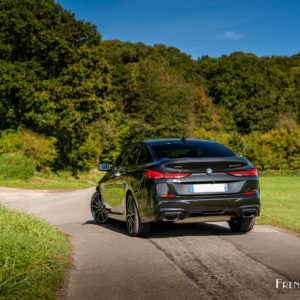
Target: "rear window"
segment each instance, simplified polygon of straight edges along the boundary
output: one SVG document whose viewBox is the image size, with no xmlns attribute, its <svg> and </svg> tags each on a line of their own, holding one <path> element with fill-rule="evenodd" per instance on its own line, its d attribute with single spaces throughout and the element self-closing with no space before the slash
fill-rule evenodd
<svg viewBox="0 0 300 300">
<path fill-rule="evenodd" d="M 174 158 L 195 157 L 228 157 L 237 156 L 233 152 L 224 146 L 218 143 L 206 142 L 200 142 L 198 143 L 183 143 L 161 144 L 153 145 L 151 146 L 153 150 L 158 158 Z"/>
</svg>

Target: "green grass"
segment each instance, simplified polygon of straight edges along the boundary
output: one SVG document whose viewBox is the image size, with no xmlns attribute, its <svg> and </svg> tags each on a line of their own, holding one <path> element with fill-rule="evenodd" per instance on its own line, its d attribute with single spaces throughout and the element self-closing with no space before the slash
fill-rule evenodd
<svg viewBox="0 0 300 300">
<path fill-rule="evenodd" d="M 0 299 L 55 299 L 57 291 L 62 285 L 66 268 L 70 266 L 69 258 L 71 252 L 71 248 L 65 236 L 47 223 L 27 214 L 16 212 L 0 206 Z"/>
<path fill-rule="evenodd" d="M 7 187 L 21 188 L 30 189 L 38 189 L 61 190 L 69 190 L 86 188 L 91 186 L 95 186 L 99 180 L 100 180 L 104 173 L 96 170 L 92 170 L 88 172 L 79 172 L 77 176 L 72 176 L 71 171 L 59 171 L 56 173 L 52 173 L 48 174 L 38 173 L 34 176 L 27 180 L 13 179 L 0 179 L 0 186 Z"/>
<path fill-rule="evenodd" d="M 7 154 L 3 155 L 0 155 L 0 180 L 11 180 L 9 179 L 28 180 L 34 173 L 35 167 L 34 162 L 30 159 L 26 157 L 16 154 Z"/>
<path fill-rule="evenodd" d="M 300 176 L 277 176 L 273 177 L 260 177 L 261 199 L 261 216 L 257 220 L 257 224 L 269 224 L 275 226 L 284 228 L 298 232 L 300 232 Z"/>
</svg>

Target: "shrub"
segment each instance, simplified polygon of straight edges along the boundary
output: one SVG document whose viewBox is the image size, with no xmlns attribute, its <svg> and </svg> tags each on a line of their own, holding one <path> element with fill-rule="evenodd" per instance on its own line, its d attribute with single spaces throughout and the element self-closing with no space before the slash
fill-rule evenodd
<svg viewBox="0 0 300 300">
<path fill-rule="evenodd" d="M 4 153 L 14 153 L 20 151 L 22 148 L 23 142 L 23 138 L 21 134 L 16 132 L 17 131 L 10 130 L 6 130 L 8 131 L 2 132 L 0 139 L 0 155 Z"/>
<path fill-rule="evenodd" d="M 99 146 L 95 140 L 89 136 L 78 148 L 73 150 L 69 155 L 69 159 L 71 163 L 75 166 L 79 167 L 81 169 L 89 170 L 96 166 L 99 161 L 99 158 L 101 154 L 101 150 Z"/>
<path fill-rule="evenodd" d="M 58 155 L 58 152 L 55 146 L 57 140 L 53 137 L 45 137 L 37 134 L 31 131 L 22 129 L 24 130 L 20 130 L 23 137 L 22 153 L 26 156 L 30 158 L 35 162 L 36 166 L 39 171 L 43 171 L 50 172 Z"/>
<path fill-rule="evenodd" d="M 229 133 L 214 131 L 207 131 L 202 128 L 198 128 L 195 133 L 195 137 L 202 139 L 213 140 L 221 143 L 229 148 L 237 154 L 250 160 L 254 166 L 261 170 L 285 170 L 296 171 L 300 169 L 300 128 L 295 126 L 291 128 L 279 128 L 273 129 L 265 133 L 254 131 L 247 135 L 242 135 L 234 131 L 229 134 Z"/>
<path fill-rule="evenodd" d="M 211 130 L 208 131 L 203 128 L 197 128 L 195 131 L 194 137 L 198 139 L 209 140 L 215 141 L 220 143 L 230 148 L 229 142 L 230 136 L 230 134 L 228 133 Z M 232 150 L 234 151 L 233 148 Z"/>
<path fill-rule="evenodd" d="M 35 168 L 34 162 L 30 159 L 26 157 L 22 156 L 18 154 L 5 154 L 0 156 L 0 180 L 11 179 L 18 179 L 27 180 L 34 174 Z"/>
<path fill-rule="evenodd" d="M 288 170 L 286 169 L 295 170 L 300 170 L 300 128 L 294 128 L 289 129 L 283 128 L 278 128 L 269 131 L 269 132 L 262 134 L 255 132 L 243 137 L 245 145 L 245 157 L 246 157 L 261 170 Z"/>
<path fill-rule="evenodd" d="M 26 129 L 21 128 L 16 131 L 6 131 L 1 134 L 0 143 L 0 154 L 7 153 L 13 153 L 17 152 L 33 160 L 36 166 L 39 171 L 51 171 L 53 165 L 58 155 L 58 152 L 55 146 L 57 140 L 52 137 L 45 137 Z"/>
</svg>

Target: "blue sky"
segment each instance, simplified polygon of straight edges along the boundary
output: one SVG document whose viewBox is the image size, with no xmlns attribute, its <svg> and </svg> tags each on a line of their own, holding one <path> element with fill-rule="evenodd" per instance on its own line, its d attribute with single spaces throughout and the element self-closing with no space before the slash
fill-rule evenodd
<svg viewBox="0 0 300 300">
<path fill-rule="evenodd" d="M 171 46 L 175 46 L 195 59 L 204 55 L 215 57 L 237 51 L 250 52 L 260 56 L 283 55 L 291 55 L 300 52 L 300 0 L 238 0 L 184 0 L 99 0 L 59 0 L 58 2 L 66 9 L 75 13 L 76 18 L 91 22 L 96 25 L 104 40 L 111 39 L 118 39 L 122 41 L 141 42 L 150 45 L 161 43 Z"/>
</svg>

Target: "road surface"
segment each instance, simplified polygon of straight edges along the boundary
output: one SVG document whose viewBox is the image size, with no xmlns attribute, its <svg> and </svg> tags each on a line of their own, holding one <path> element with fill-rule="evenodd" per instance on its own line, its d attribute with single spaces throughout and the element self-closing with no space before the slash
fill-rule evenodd
<svg viewBox="0 0 300 300">
<path fill-rule="evenodd" d="M 0 203 L 35 214 L 47 220 L 53 225 L 71 235 L 71 242 L 74 246 L 74 266 L 70 271 L 62 297 L 64 299 L 142 299 L 280 299 L 300 299 L 300 288 L 296 287 L 300 279 L 300 238 L 262 226 L 255 226 L 254 230 L 247 234 L 235 234 L 230 232 L 226 223 L 178 224 L 165 224 L 153 226 L 151 235 L 147 238 L 133 238 L 126 235 L 126 228 L 124 223 L 116 221 L 100 226 L 93 221 L 89 209 L 89 202 L 95 188 L 73 191 L 36 191 L 4 188 L 0 188 Z M 282 288 L 288 284 L 291 288 Z M 278 284 L 276 289 L 276 279 Z"/>
</svg>

